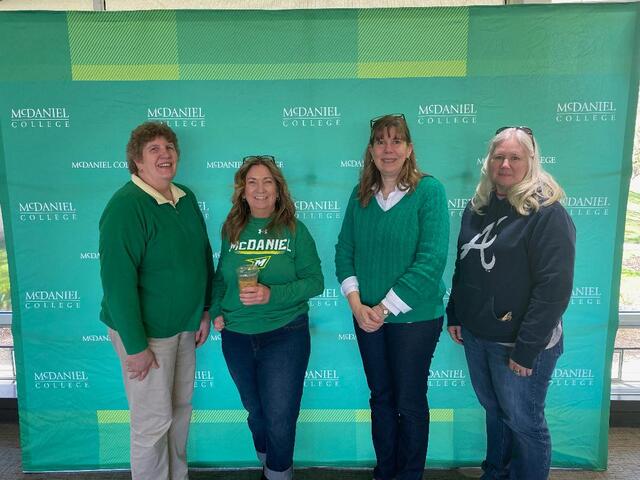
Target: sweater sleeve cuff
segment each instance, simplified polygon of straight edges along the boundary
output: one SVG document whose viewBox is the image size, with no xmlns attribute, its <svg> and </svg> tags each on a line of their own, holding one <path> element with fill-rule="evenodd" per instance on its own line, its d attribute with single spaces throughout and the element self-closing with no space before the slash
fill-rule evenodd
<svg viewBox="0 0 640 480">
<path fill-rule="evenodd" d="M 410 306 L 408 306 L 391 288 L 385 297 L 382 302 L 389 310 L 395 317 L 401 313 L 406 313 L 412 310 Z"/>
<path fill-rule="evenodd" d="M 459 320 L 455 316 L 447 314 L 447 325 L 448 327 L 457 326 L 461 326 L 461 324 Z"/>
<path fill-rule="evenodd" d="M 540 352 L 540 349 L 528 347 L 523 345 L 517 342 L 516 345 L 511 355 L 511 359 L 515 362 L 524 367 L 531 369 L 537 356 Z"/>
<path fill-rule="evenodd" d="M 461 323 L 455 313 L 455 305 L 451 296 L 450 297 L 446 307 L 447 325 L 448 327 L 455 326 L 461 326 Z M 450 295 L 454 293 L 452 291 Z"/>
<path fill-rule="evenodd" d="M 359 290 L 359 285 L 358 280 L 356 276 L 350 276 L 345 279 L 341 284 L 341 292 L 344 297 L 346 297 L 351 293 Z"/>
<path fill-rule="evenodd" d="M 143 351 L 148 347 L 148 343 L 146 338 L 144 335 L 142 336 L 128 332 L 118 332 L 119 334 L 127 355 L 134 355 Z"/>
</svg>

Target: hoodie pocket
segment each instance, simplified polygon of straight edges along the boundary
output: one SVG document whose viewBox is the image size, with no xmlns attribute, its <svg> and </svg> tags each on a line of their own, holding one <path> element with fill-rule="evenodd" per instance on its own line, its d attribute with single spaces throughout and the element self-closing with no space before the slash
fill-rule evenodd
<svg viewBox="0 0 640 480">
<path fill-rule="evenodd" d="M 500 317 L 497 316 L 494 307 L 494 296 L 488 295 L 482 292 L 480 288 L 470 285 L 464 284 L 458 291 L 455 299 L 457 311 L 461 312 L 460 318 L 463 325 L 473 332 L 488 337 L 499 337 L 500 341 L 512 341 L 515 337 L 518 330 L 519 321 L 516 321 L 517 313 L 512 311 L 499 312 Z"/>
</svg>

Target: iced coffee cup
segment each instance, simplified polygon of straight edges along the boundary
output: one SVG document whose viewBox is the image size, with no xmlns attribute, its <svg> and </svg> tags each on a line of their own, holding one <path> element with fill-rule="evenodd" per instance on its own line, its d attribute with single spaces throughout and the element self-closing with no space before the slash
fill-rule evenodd
<svg viewBox="0 0 640 480">
<path fill-rule="evenodd" d="M 244 288 L 257 286 L 259 268 L 253 265 L 242 265 L 236 269 L 237 275 L 239 292 Z"/>
</svg>

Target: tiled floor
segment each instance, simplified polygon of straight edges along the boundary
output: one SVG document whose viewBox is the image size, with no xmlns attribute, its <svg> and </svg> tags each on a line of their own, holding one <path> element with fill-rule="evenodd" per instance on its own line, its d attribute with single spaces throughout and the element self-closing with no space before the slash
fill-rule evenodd
<svg viewBox="0 0 640 480">
<path fill-rule="evenodd" d="M 640 428 L 612 428 L 609 435 L 609 466 L 606 472 L 593 472 L 566 470 L 553 470 L 550 479 L 555 480 L 640 480 Z M 130 478 L 129 472 L 109 472 L 95 473 L 91 472 L 69 473 L 25 474 L 21 473 L 21 458 L 18 427 L 16 423 L 1 423 L 0 428 L 0 480 L 125 480 Z M 313 468 L 296 470 L 296 480 L 371 480 L 370 470 L 351 470 L 317 469 Z M 257 480 L 260 474 L 255 470 L 227 471 L 199 471 L 191 471 L 190 480 Z M 480 469 L 466 469 L 464 470 L 426 470 L 424 480 L 462 480 L 480 477 Z"/>
</svg>

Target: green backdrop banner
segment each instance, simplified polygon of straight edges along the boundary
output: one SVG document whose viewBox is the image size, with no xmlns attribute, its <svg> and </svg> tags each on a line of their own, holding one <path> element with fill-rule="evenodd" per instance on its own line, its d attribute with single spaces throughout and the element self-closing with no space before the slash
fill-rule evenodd
<svg viewBox="0 0 640 480">
<path fill-rule="evenodd" d="M 341 297 L 333 268 L 334 247 L 349 194 L 357 179 L 372 116 L 404 111 L 411 128 L 420 167 L 441 179 L 448 190 L 452 241 L 445 281 L 450 280 L 461 213 L 474 188 L 489 138 L 499 125 L 529 125 L 536 132 L 545 165 L 567 190 L 566 206 L 576 223 L 578 235 L 575 286 L 565 321 L 566 350 L 553 375 L 547 410 L 554 443 L 554 466 L 602 469 L 606 467 L 611 358 L 617 321 L 619 277 L 637 92 L 640 3 L 624 4 L 407 9 L 289 11 L 161 11 L 114 13 L 3 13 L 0 17 L 0 114 L 2 205 L 10 264 L 23 462 L 26 471 L 120 468 L 128 466 L 128 414 L 118 361 L 98 316 L 100 298 L 97 221 L 108 199 L 128 178 L 124 149 L 131 128 L 146 120 L 164 121 L 178 132 L 183 152 L 177 180 L 193 187 L 205 217 L 214 251 L 220 247 L 219 228 L 230 206 L 233 174 L 246 154 L 274 154 L 282 166 L 296 201 L 298 217 L 307 223 L 319 246 L 327 287 L 321 296 L 311 299 L 312 354 L 306 378 L 295 456 L 298 465 L 364 466 L 373 464 L 367 390 L 346 301 Z M 189 458 L 193 466 L 256 466 L 240 400 L 221 356 L 219 335 L 214 334 L 198 354 Z M 484 415 L 473 393 L 461 348 L 442 335 L 429 376 L 432 423 L 428 465 L 435 467 L 478 464 L 484 453 Z"/>
</svg>

